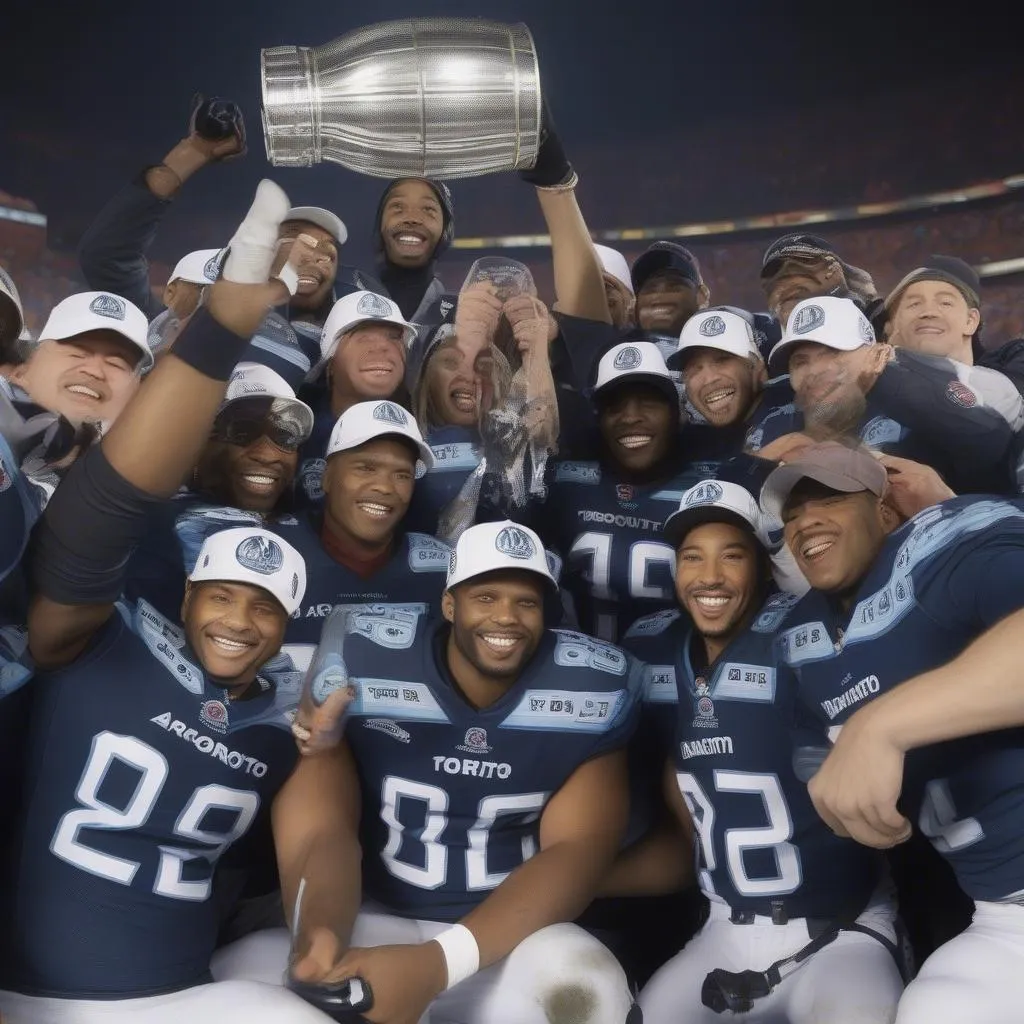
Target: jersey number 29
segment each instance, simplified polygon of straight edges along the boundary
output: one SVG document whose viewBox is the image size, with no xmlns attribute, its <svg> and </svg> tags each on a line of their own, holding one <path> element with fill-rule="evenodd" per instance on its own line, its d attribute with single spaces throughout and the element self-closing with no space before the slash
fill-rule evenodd
<svg viewBox="0 0 1024 1024">
<path fill-rule="evenodd" d="M 95 735 L 91 753 L 75 794 L 81 806 L 62 815 L 49 848 L 59 858 L 91 874 L 127 886 L 134 880 L 141 863 L 103 852 L 81 840 L 83 831 L 93 830 L 106 832 L 142 829 L 152 813 L 170 772 L 165 755 L 134 737 L 104 732 Z M 202 902 L 210 896 L 213 866 L 224 849 L 247 832 L 259 808 L 259 797 L 255 792 L 237 790 L 218 785 L 197 787 L 178 816 L 173 833 L 176 838 L 207 847 L 201 850 L 162 845 L 152 891 L 160 896 Z M 122 807 L 113 806 L 99 797 L 100 788 L 115 761 L 139 773 L 134 792 Z M 234 823 L 228 831 L 208 831 L 202 827 L 205 816 L 212 811 L 234 812 Z M 184 869 L 187 862 L 203 861 L 199 878 L 186 879 Z"/>
</svg>

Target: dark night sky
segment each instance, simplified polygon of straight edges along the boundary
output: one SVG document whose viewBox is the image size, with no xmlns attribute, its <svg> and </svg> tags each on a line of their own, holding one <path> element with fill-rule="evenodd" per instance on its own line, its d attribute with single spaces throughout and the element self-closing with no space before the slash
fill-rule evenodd
<svg viewBox="0 0 1024 1024">
<path fill-rule="evenodd" d="M 545 84 L 570 156 L 618 135 L 622 145 L 657 161 L 657 146 L 649 141 L 683 126 L 694 136 L 704 124 L 734 116 L 755 104 L 766 115 L 861 92 L 883 90 L 1016 60 L 1016 30 L 977 2 L 955 18 L 897 3 L 840 4 L 750 0 L 610 2 L 603 0 L 390 0 L 370 7 L 336 0 L 300 3 L 277 0 L 178 0 L 174 4 L 91 2 L 58 17 L 56 4 L 6 0 L 1 28 L 6 43 L 0 65 L 0 188 L 32 199 L 50 218 L 51 246 L 71 248 L 98 205 L 138 168 L 159 158 L 180 136 L 190 96 L 195 89 L 236 98 L 247 112 L 251 145 L 246 160 L 209 170 L 192 181 L 163 234 L 156 255 L 172 260 L 183 248 L 222 244 L 260 176 L 271 174 L 296 201 L 331 206 L 347 220 L 352 241 L 346 262 L 369 251 L 365 241 L 381 183 L 329 165 L 310 170 L 275 170 L 266 163 L 259 124 L 259 49 L 280 44 L 319 45 L 361 24 L 415 15 L 455 14 L 527 22 L 537 39 Z M 494 182 L 456 182 L 456 200 L 467 194 L 474 216 L 458 221 L 461 234 L 485 233 L 489 227 L 478 200 Z M 587 212 L 592 226 L 601 227 L 600 210 Z"/>
</svg>

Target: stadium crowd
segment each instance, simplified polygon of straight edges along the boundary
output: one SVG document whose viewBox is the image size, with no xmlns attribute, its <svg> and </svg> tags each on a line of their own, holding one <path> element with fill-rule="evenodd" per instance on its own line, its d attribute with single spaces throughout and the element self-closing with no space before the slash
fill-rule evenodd
<svg viewBox="0 0 1024 1024">
<path fill-rule="evenodd" d="M 663 239 L 630 256 L 594 243 L 576 194 L 579 178 L 549 120 L 535 166 L 518 173 L 551 234 L 551 294 L 542 297 L 527 265 L 492 256 L 450 276 L 457 209 L 445 183 L 417 176 L 385 182 L 374 218 L 376 266 L 346 264 L 347 211 L 295 204 L 265 180 L 229 243 L 182 254 L 157 298 L 147 255 L 190 178 L 245 152 L 245 121 L 233 102 L 197 97 L 187 133 L 98 209 L 78 253 L 85 288 L 58 297 L 33 331 L 18 286 L 71 273 L 46 261 L 0 269 L 0 750 L 0 1015 L 7 1024 L 372 1021 L 384 1024 L 595 1024 L 1019 1022 L 1024 999 L 1024 662 L 1017 653 L 1024 612 L 1024 341 L 987 342 L 991 313 L 972 261 L 1000 256 L 998 233 L 1021 217 L 1008 203 L 975 238 L 942 230 L 901 242 L 915 226 L 879 227 L 876 241 L 802 233 L 699 250 Z"/>
</svg>

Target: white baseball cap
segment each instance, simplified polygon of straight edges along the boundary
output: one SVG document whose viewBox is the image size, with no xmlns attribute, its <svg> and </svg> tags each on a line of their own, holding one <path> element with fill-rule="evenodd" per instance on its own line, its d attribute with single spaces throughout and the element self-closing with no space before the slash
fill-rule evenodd
<svg viewBox="0 0 1024 1024">
<path fill-rule="evenodd" d="M 653 385 L 664 391 L 673 401 L 678 401 L 678 391 L 672 374 L 669 370 L 659 348 L 653 342 L 623 342 L 608 350 L 600 360 L 593 392 L 596 396 L 601 390 L 628 380 Z"/>
<path fill-rule="evenodd" d="M 851 351 L 876 342 L 875 332 L 865 315 L 851 299 L 832 296 L 819 296 L 803 300 L 794 307 L 782 338 L 772 349 L 769 356 L 769 370 L 773 374 L 785 373 L 793 346 L 800 343 L 813 342 L 841 351 Z"/>
<path fill-rule="evenodd" d="M 263 364 L 248 361 L 238 363 L 229 379 L 224 399 L 218 411 L 218 416 L 234 403 L 242 400 L 261 397 L 271 397 L 270 415 L 276 419 L 291 421 L 303 440 L 308 439 L 312 431 L 314 423 L 314 414 L 309 406 L 295 397 L 295 392 L 279 374 Z"/>
<path fill-rule="evenodd" d="M 340 246 L 346 242 L 348 235 L 346 226 L 342 220 L 333 213 L 325 209 L 311 206 L 290 208 L 283 222 L 298 221 L 304 221 L 316 225 L 329 233 Z"/>
<path fill-rule="evenodd" d="M 138 369 L 144 372 L 153 366 L 154 359 L 148 343 L 148 325 L 146 317 L 139 308 L 129 301 L 112 293 L 94 291 L 75 294 L 65 299 L 53 308 L 37 340 L 66 340 L 91 330 L 110 330 L 118 333 L 132 343 L 142 353 Z"/>
<path fill-rule="evenodd" d="M 356 291 L 345 296 L 335 303 L 324 325 L 321 335 L 321 362 L 325 363 L 333 357 L 341 335 L 366 322 L 381 322 L 394 324 L 403 328 L 405 345 L 407 350 L 417 333 L 417 328 L 404 319 L 398 306 L 390 299 L 370 291 Z"/>
<path fill-rule="evenodd" d="M 0 344 L 20 339 L 25 331 L 24 313 L 18 290 L 9 274 L 0 266 L 0 296 L 6 298 L 9 302 L 0 302 Z"/>
<path fill-rule="evenodd" d="M 748 527 L 762 546 L 768 546 L 766 525 L 757 500 L 746 488 L 731 481 L 707 479 L 688 489 L 681 498 L 679 509 L 670 515 L 663 526 L 664 538 L 677 549 L 690 531 L 700 524 L 711 522 L 731 522 Z"/>
<path fill-rule="evenodd" d="M 394 436 L 406 438 L 414 443 L 425 472 L 433 468 L 434 458 L 431 449 L 424 441 L 415 419 L 409 412 L 394 402 L 383 400 L 358 403 L 350 407 L 339 417 L 332 430 L 325 454 L 325 459 L 341 451 L 353 449 L 379 437 Z"/>
<path fill-rule="evenodd" d="M 216 581 L 251 584 L 267 591 L 278 601 L 290 617 L 299 608 L 306 589 L 306 566 L 300 553 L 282 538 L 266 530 L 254 527 L 239 527 L 215 532 L 204 541 L 193 569 L 188 578 L 191 582 Z"/>
<path fill-rule="evenodd" d="M 509 520 L 479 524 L 468 528 L 459 537 L 449 562 L 446 590 L 475 577 L 499 570 L 517 570 L 533 572 L 541 576 L 557 591 L 557 584 L 551 572 L 542 542 L 533 530 Z"/>
<path fill-rule="evenodd" d="M 169 278 L 168 283 L 179 280 L 199 285 L 207 285 L 216 281 L 221 268 L 221 259 L 226 250 L 222 249 L 204 249 L 194 251 L 181 258 L 175 266 Z"/>
<path fill-rule="evenodd" d="M 603 245 L 595 244 L 595 250 L 604 272 L 617 280 L 630 294 L 634 293 L 629 266 L 625 258 L 619 251 Z"/>
<path fill-rule="evenodd" d="M 679 367 L 685 351 L 696 348 L 710 348 L 743 358 L 756 358 L 759 362 L 762 357 L 755 341 L 750 323 L 737 313 L 719 307 L 697 312 L 683 326 L 676 351 L 669 356 L 667 362 L 671 367 Z"/>
</svg>

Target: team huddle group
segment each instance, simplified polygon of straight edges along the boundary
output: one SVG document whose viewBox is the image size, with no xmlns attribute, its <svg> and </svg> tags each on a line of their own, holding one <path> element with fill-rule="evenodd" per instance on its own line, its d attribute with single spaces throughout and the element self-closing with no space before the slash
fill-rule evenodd
<svg viewBox="0 0 1024 1024">
<path fill-rule="evenodd" d="M 1024 1012 L 1024 670 L 1016 636 L 1024 624 L 1024 358 L 1015 342 L 988 353 L 980 346 L 981 284 L 971 267 L 951 255 L 926 259 L 884 296 L 821 237 L 789 234 L 768 246 L 760 272 L 767 313 L 714 304 L 696 258 L 676 242 L 656 242 L 632 263 L 593 242 L 575 198 L 576 175 L 549 123 L 536 167 L 518 174 L 534 189 L 551 235 L 556 301 L 543 304 L 524 265 L 483 259 L 456 292 L 436 275 L 455 225 L 446 185 L 417 177 L 388 182 L 372 223 L 379 259 L 374 275 L 342 263 L 346 224 L 326 208 L 297 206 L 266 180 L 231 240 L 184 256 L 156 302 L 145 254 L 189 177 L 245 150 L 244 122 L 233 103 L 198 99 L 187 136 L 101 210 L 80 245 L 85 290 L 58 303 L 35 339 L 26 330 L 15 281 L 0 270 L 0 816 L 0 1016 L 6 1024 L 378 1022 L 382 1024 L 697 1024 L 728 1020 L 774 1024 L 1019 1024 Z"/>
</svg>

